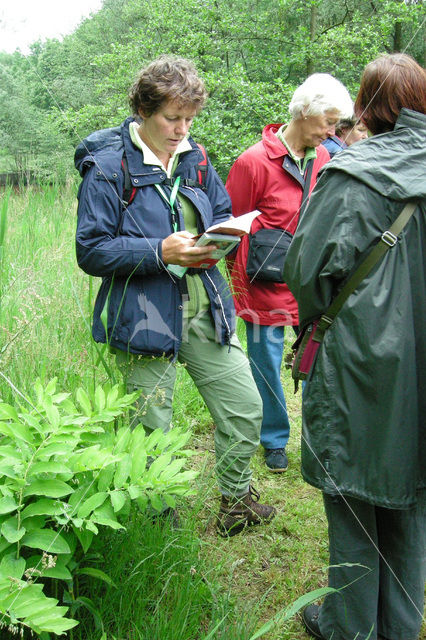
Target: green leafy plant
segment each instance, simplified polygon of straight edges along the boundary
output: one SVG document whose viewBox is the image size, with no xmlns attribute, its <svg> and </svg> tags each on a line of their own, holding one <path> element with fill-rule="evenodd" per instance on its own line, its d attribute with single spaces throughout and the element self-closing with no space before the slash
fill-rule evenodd
<svg viewBox="0 0 426 640">
<path fill-rule="evenodd" d="M 0 545 L 0 624 L 20 633 L 26 627 L 36 632 L 61 634 L 78 623 L 65 617 L 68 607 L 58 606 L 58 600 L 47 596 L 42 589 L 44 585 L 56 594 L 62 589 L 62 599 L 73 612 L 80 606 L 86 606 L 96 617 L 96 608 L 89 598 L 78 598 L 72 586 L 76 575 L 89 575 L 108 582 L 109 578 L 103 571 L 85 565 L 92 542 L 101 527 L 122 530 L 133 500 L 143 511 L 150 505 L 159 512 L 165 506 L 174 507 L 176 496 L 190 493 L 190 482 L 197 472 L 182 470 L 189 452 L 184 448 L 191 434 L 175 429 L 166 434 L 157 429 L 147 436 L 141 424 L 131 431 L 123 417 L 136 399 L 137 394 L 122 394 L 119 385 L 97 386 L 92 395 L 79 387 L 73 400 L 69 394 L 58 392 L 54 378 L 44 387 L 39 379 L 34 384 L 34 402 L 29 405 L 0 403 Z"/>
</svg>

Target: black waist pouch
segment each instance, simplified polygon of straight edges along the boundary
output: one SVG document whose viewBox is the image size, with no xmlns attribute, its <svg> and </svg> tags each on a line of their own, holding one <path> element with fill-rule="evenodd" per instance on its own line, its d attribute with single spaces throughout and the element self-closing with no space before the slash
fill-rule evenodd
<svg viewBox="0 0 426 640">
<path fill-rule="evenodd" d="M 261 229 L 255 233 L 249 235 L 249 248 L 246 268 L 246 272 L 251 281 L 255 280 L 270 281 L 284 283 L 283 277 L 284 263 L 287 251 L 294 236 L 288 231 L 280 229 Z"/>
</svg>

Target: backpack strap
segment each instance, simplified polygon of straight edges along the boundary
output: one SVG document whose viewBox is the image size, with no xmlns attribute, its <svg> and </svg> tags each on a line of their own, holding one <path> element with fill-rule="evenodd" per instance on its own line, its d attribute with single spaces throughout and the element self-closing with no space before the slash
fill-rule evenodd
<svg viewBox="0 0 426 640">
<path fill-rule="evenodd" d="M 197 176 L 198 180 L 184 179 L 180 181 L 180 185 L 199 188 L 205 191 L 206 190 L 206 186 L 208 163 L 206 150 L 202 145 L 197 143 L 197 145 L 202 154 L 203 158 L 197 165 Z M 133 187 L 131 182 L 126 155 L 124 151 L 121 164 L 124 175 L 124 187 L 122 196 L 123 208 L 126 208 L 133 201 L 136 194 L 136 187 Z M 175 178 L 165 179 L 163 183 L 168 186 L 174 186 Z"/>
<path fill-rule="evenodd" d="M 202 161 L 198 164 L 197 171 L 198 181 L 202 189 L 206 189 L 207 170 L 208 168 L 207 154 L 205 148 L 201 144 L 197 143 L 197 145 L 203 156 Z"/>
<path fill-rule="evenodd" d="M 197 180 L 189 179 L 188 178 L 179 180 L 182 186 L 186 186 L 194 188 L 200 188 L 204 191 L 206 191 L 207 174 L 208 168 L 208 163 L 207 154 L 205 148 L 201 144 L 197 143 L 197 145 L 203 156 L 202 160 L 198 163 L 197 167 Z M 171 177 L 164 180 L 163 183 L 168 186 L 173 186 L 176 178 Z"/>
<path fill-rule="evenodd" d="M 121 164 L 123 170 L 124 176 L 124 186 L 122 198 L 123 203 L 123 207 L 126 208 L 133 200 L 135 196 L 136 192 L 136 187 L 133 187 L 131 182 L 126 155 L 123 153 Z"/>
</svg>

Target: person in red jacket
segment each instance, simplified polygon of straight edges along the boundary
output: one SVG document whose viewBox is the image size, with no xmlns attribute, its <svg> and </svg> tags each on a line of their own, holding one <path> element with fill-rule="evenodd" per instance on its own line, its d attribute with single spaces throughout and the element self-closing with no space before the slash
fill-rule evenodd
<svg viewBox="0 0 426 640">
<path fill-rule="evenodd" d="M 337 80 L 328 74 L 311 75 L 296 90 L 288 107 L 292 118 L 288 124 L 270 124 L 264 128 L 261 141 L 249 148 L 236 160 L 228 176 L 226 187 L 231 197 L 233 215 L 238 216 L 255 209 L 262 211 L 252 224 L 251 233 L 263 229 L 285 229 L 293 234 L 297 226 L 302 203 L 315 185 L 319 169 L 330 159 L 329 152 L 320 144 L 329 136 L 334 134 L 339 119 L 352 116 L 353 104 L 346 88 Z M 237 312 L 246 324 L 248 354 L 254 377 L 263 401 L 263 418 L 261 432 L 261 443 L 265 450 L 265 463 L 273 473 L 287 470 L 288 463 L 285 449 L 289 436 L 290 427 L 280 375 L 283 354 L 284 326 L 292 326 L 297 333 L 298 313 L 297 302 L 284 282 L 274 282 L 247 277 L 246 267 L 250 236 L 245 236 L 234 259 L 230 263 L 234 299 Z"/>
</svg>

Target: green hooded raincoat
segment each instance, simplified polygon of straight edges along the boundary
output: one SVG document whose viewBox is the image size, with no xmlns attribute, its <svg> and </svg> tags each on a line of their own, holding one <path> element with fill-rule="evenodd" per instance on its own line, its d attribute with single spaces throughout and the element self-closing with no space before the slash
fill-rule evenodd
<svg viewBox="0 0 426 640">
<path fill-rule="evenodd" d="M 425 487 L 426 351 L 426 116 L 403 108 L 393 132 L 375 136 L 342 152 L 325 166 L 290 247 L 285 268 L 286 282 L 298 301 L 300 322 L 303 326 L 326 310 L 348 276 L 378 241 L 382 233 L 389 228 L 407 202 L 416 201 L 418 206 L 394 247 L 389 250 L 346 302 L 325 336 L 303 394 L 302 472 L 306 481 L 329 494 L 340 493 L 377 505 L 395 509 L 409 508 L 416 504 L 416 490 Z"/>
</svg>

